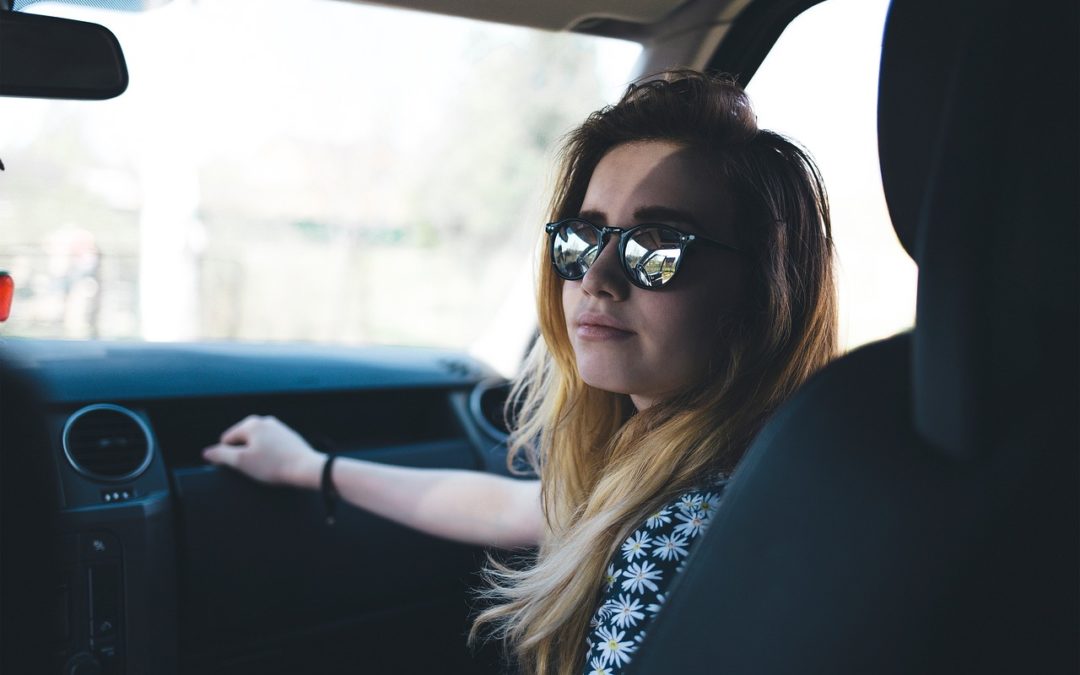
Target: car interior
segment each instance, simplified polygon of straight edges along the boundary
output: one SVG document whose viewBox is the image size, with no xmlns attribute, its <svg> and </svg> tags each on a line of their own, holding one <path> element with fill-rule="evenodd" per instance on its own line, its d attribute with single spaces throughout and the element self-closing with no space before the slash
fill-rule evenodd
<svg viewBox="0 0 1080 675">
<path fill-rule="evenodd" d="M 920 265 L 919 296 L 914 330 L 854 351 L 823 370 L 774 416 L 743 459 L 720 513 L 638 656 L 634 672 L 685 672 L 719 663 L 735 672 L 1071 672 L 1077 667 L 1077 411 L 1076 154 L 1054 150 L 1061 140 L 1074 147 L 1077 141 L 1075 7 L 1066 19 L 1049 12 L 1016 24 L 1016 5 L 989 3 L 893 2 L 885 34 L 878 119 L 883 179 L 893 221 L 903 244 Z M 1025 105 L 1044 112 L 1037 126 L 994 102 L 1003 81 L 1024 82 Z"/>
<path fill-rule="evenodd" d="M 1080 542 L 1078 378 L 1078 20 L 1075 2 L 892 0 L 884 25 L 876 119 L 883 188 L 895 233 L 919 270 L 913 328 L 848 352 L 813 377 L 766 425 L 735 472 L 720 509 L 630 665 L 631 672 L 833 673 L 1076 672 L 1080 664 Z M 406 466 L 460 468 L 511 475 L 506 466 L 505 378 L 468 351 L 427 347 L 230 342 L 154 342 L 5 338 L 0 341 L 0 662 L 3 672 L 76 674 L 495 673 L 507 667 L 497 643 L 470 650 L 465 642 L 487 551 L 417 533 L 356 509 L 344 509 L 330 525 L 318 493 L 268 488 L 204 462 L 199 452 L 231 424 L 253 412 L 284 419 L 321 451 Z M 822 0 L 653 0 L 526 3 L 386 0 L 380 5 L 505 24 L 630 40 L 643 46 L 634 73 L 643 75 L 676 65 L 732 73 L 748 84 L 789 23 Z M 0 96 L 93 100 L 122 96 L 130 80 L 121 42 L 100 25 L 22 12 L 36 3 L 0 0 Z M 101 2 L 101 7 L 147 12 L 163 2 Z M 829 106 L 826 92 L 807 107 Z"/>
</svg>

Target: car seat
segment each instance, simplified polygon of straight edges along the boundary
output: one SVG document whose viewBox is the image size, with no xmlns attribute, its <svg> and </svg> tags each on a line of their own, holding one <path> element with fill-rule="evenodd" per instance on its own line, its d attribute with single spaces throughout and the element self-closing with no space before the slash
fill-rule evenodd
<svg viewBox="0 0 1080 675">
<path fill-rule="evenodd" d="M 65 639 L 67 613 L 63 605 L 68 599 L 59 581 L 61 577 L 60 557 L 54 520 L 57 498 L 55 471 L 48 454 L 53 446 L 48 442 L 44 412 L 36 385 L 19 372 L 4 358 L 0 358 L 0 673 L 47 673 L 59 640 Z M 60 664 L 53 664 L 53 672 L 59 672 Z"/>
<path fill-rule="evenodd" d="M 1077 391 L 1078 67 L 1076 2 L 894 0 L 886 23 L 879 95 L 879 146 L 885 192 L 896 232 L 920 268 L 914 330 L 851 352 L 816 374 L 766 425 L 737 469 L 719 510 L 629 667 L 630 673 L 842 673 L 1077 672 L 1080 623 Z"/>
</svg>

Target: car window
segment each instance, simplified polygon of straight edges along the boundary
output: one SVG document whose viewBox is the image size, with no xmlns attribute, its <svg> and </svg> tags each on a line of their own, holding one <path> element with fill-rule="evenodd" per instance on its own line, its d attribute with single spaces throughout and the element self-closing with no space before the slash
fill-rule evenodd
<svg viewBox="0 0 1080 675">
<path fill-rule="evenodd" d="M 829 193 L 838 259 L 842 346 L 849 349 L 870 341 L 890 336 L 913 325 L 917 269 L 900 244 L 892 228 L 881 183 L 876 134 L 876 102 L 881 40 L 888 0 L 828 0 L 805 11 L 788 26 L 746 88 L 757 109 L 760 125 L 793 137 L 809 149 L 820 166 Z"/>
<path fill-rule="evenodd" d="M 0 98 L 0 155 L 8 169 L 0 175 L 0 267 L 12 271 L 18 286 L 13 316 L 3 330 L 9 336 L 167 340 L 286 340 L 472 348 L 494 365 L 517 365 L 534 325 L 530 263 L 544 218 L 553 147 L 587 113 L 619 97 L 641 48 L 635 43 L 526 29 L 331 0 L 232 0 L 222 3 L 178 0 L 141 14 L 93 10 L 50 3 L 31 5 L 30 11 L 99 22 L 114 30 L 126 53 L 131 79 L 127 93 L 102 103 Z"/>
</svg>

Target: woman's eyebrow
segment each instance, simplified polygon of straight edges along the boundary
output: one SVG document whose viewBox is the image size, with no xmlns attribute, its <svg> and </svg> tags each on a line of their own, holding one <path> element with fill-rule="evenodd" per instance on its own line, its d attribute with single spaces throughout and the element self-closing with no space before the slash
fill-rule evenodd
<svg viewBox="0 0 1080 675">
<path fill-rule="evenodd" d="M 603 212 L 595 210 L 583 210 L 579 212 L 578 217 L 594 224 L 605 225 L 607 222 L 606 216 Z"/>
<path fill-rule="evenodd" d="M 634 217 L 637 222 L 650 221 L 658 221 L 668 223 L 679 223 L 696 227 L 699 223 L 696 217 L 686 210 L 664 206 L 653 205 L 649 206 L 642 206 L 635 210 Z"/>
<path fill-rule="evenodd" d="M 648 222 L 660 222 L 672 224 L 680 224 L 695 228 L 699 226 L 697 218 L 688 211 L 672 207 L 656 205 L 648 205 L 637 208 L 633 213 L 635 223 Z M 578 217 L 598 225 L 607 225 L 607 218 L 604 212 L 593 209 L 579 211 Z M 626 223 L 626 227 L 631 225 Z"/>
<path fill-rule="evenodd" d="M 639 206 L 634 212 L 634 222 L 640 222 L 649 221 L 670 222 L 693 227 L 698 227 L 698 218 L 694 217 L 690 212 L 673 206 L 666 206 L 653 205 L 649 206 Z M 607 214 L 594 208 L 585 208 L 587 209 L 578 213 L 578 217 L 591 222 L 596 225 L 607 225 Z"/>
</svg>

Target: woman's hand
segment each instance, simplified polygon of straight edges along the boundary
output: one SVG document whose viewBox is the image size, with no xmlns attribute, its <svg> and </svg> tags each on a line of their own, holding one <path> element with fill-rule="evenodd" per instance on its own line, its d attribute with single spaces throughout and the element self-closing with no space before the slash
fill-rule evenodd
<svg viewBox="0 0 1080 675">
<path fill-rule="evenodd" d="M 203 458 L 214 464 L 229 466 L 256 480 L 272 484 L 281 484 L 312 488 L 318 487 L 322 465 L 326 456 L 312 449 L 300 435 L 274 417 L 251 415 L 222 433 L 219 444 L 208 447 L 203 451 Z"/>
</svg>

